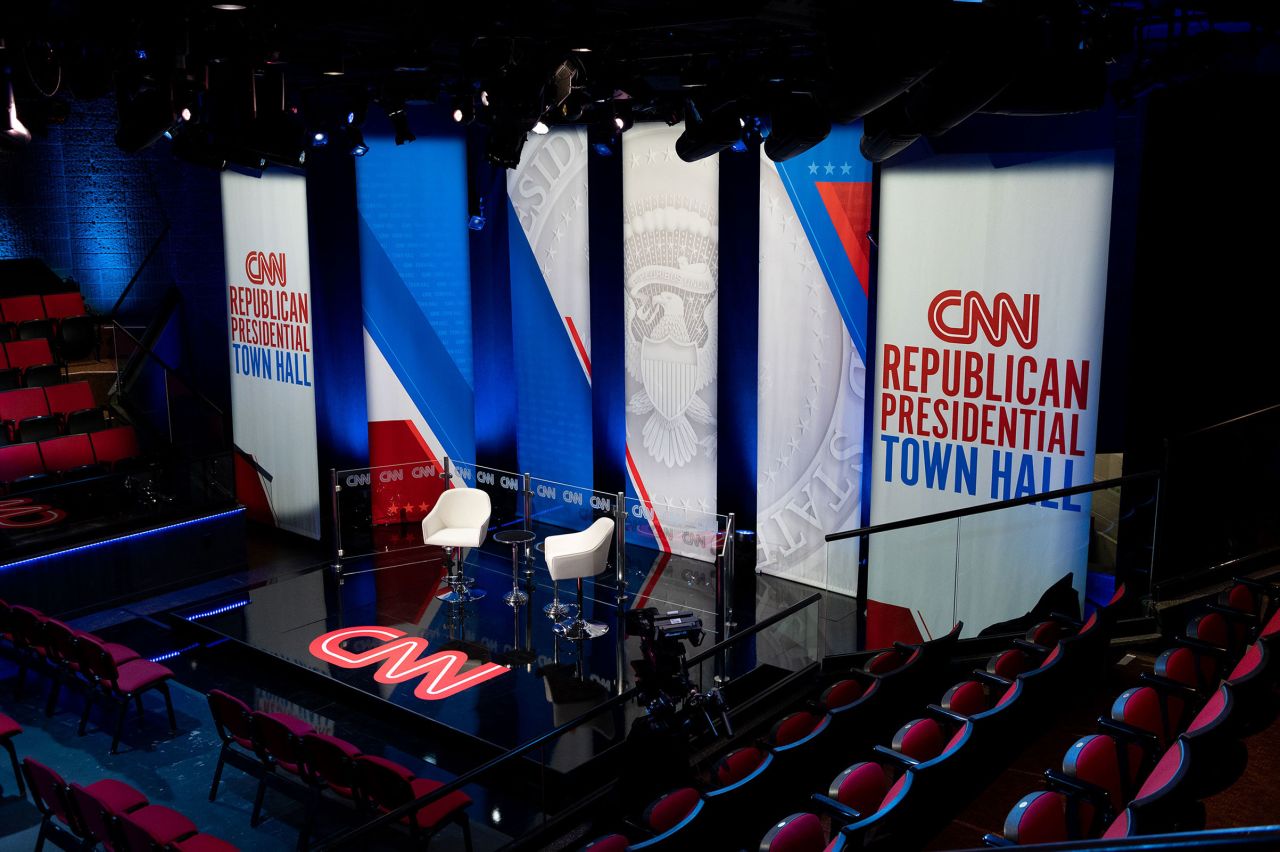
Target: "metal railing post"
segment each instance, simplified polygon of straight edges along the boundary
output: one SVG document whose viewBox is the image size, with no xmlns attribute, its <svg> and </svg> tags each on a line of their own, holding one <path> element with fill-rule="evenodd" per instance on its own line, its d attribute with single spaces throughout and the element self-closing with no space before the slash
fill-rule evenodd
<svg viewBox="0 0 1280 852">
<path fill-rule="evenodd" d="M 441 476 L 446 482 L 448 487 L 452 485 L 451 462 L 447 455 L 443 457 L 443 467 L 441 472 Z"/>
<path fill-rule="evenodd" d="M 338 474 L 336 468 L 330 468 L 331 488 L 331 501 L 333 532 L 333 558 L 332 567 L 337 570 L 341 570 L 344 555 L 341 536 L 340 495 L 342 487 L 338 479 Z"/>
<path fill-rule="evenodd" d="M 523 529 L 527 531 L 531 529 L 532 507 L 531 474 L 526 471 L 523 475 Z"/>
<path fill-rule="evenodd" d="M 617 599 L 620 607 L 626 599 L 625 551 L 625 531 L 626 515 L 625 492 L 617 492 L 615 496 L 615 560 L 617 592 Z"/>
</svg>

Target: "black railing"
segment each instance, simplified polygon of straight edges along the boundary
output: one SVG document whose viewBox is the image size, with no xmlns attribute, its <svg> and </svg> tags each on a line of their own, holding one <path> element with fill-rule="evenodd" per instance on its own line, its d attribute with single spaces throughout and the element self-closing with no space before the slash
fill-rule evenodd
<svg viewBox="0 0 1280 852">
<path fill-rule="evenodd" d="M 428 794 L 403 805 L 316 847 L 319 852 L 346 848 L 353 842 L 404 817 L 469 784 L 474 783 L 492 771 L 545 745 L 602 714 L 624 705 L 639 693 L 634 686 L 571 720 L 459 776 Z M 684 662 L 684 671 L 716 654 L 726 650 L 821 600 L 822 596 L 816 593 L 788 607 L 717 643 Z"/>
<path fill-rule="evenodd" d="M 1123 838 L 1080 839 L 1062 842 L 1022 845 L 1015 847 L 1021 850 L 1036 850 L 1040 852 L 1075 852 L 1079 850 L 1152 850 L 1216 850 L 1223 849 L 1246 850 L 1274 850 L 1280 848 L 1280 825 L 1229 828 L 1169 834 L 1146 835 Z M 962 852 L 989 852 L 990 847 L 976 847 Z"/>
</svg>

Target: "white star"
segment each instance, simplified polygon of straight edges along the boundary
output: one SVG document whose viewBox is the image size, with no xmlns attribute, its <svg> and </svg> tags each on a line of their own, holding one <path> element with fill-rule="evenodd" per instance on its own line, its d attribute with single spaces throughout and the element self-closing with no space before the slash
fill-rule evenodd
<svg viewBox="0 0 1280 852">
<path fill-rule="evenodd" d="M 811 162 L 809 166 L 809 173 L 812 175 L 816 175 L 818 172 L 818 166 L 815 162 Z"/>
<path fill-rule="evenodd" d="M 641 158 L 639 153 L 632 153 L 632 167 L 638 167 L 640 164 Z"/>
<path fill-rule="evenodd" d="M 769 470 L 765 475 L 766 482 L 772 483 L 776 477 L 778 471 L 774 470 Z"/>
<path fill-rule="evenodd" d="M 799 441 L 793 436 L 787 443 L 787 447 L 794 452 L 798 449 Z"/>
<path fill-rule="evenodd" d="M 549 260 L 555 258 L 557 251 L 554 246 L 549 246 L 546 251 Z"/>
<path fill-rule="evenodd" d="M 655 162 L 659 152 L 655 151 L 655 150 L 651 148 L 647 150 L 647 163 L 653 163 Z"/>
<path fill-rule="evenodd" d="M 825 174 L 830 175 L 834 173 L 834 165 L 829 161 L 825 166 Z"/>
<path fill-rule="evenodd" d="M 562 237 L 564 232 L 562 228 L 556 227 L 553 231 L 554 239 L 558 240 Z"/>
<path fill-rule="evenodd" d="M 841 175 L 847 175 L 851 173 L 851 166 L 846 162 L 841 165 Z"/>
<path fill-rule="evenodd" d="M 572 213 L 568 210 L 563 210 L 560 215 L 561 223 L 566 225 L 572 218 Z"/>
<path fill-rule="evenodd" d="M 581 208 L 583 205 L 583 200 L 581 194 L 579 194 L 574 197 L 573 202 L 575 208 Z"/>
</svg>

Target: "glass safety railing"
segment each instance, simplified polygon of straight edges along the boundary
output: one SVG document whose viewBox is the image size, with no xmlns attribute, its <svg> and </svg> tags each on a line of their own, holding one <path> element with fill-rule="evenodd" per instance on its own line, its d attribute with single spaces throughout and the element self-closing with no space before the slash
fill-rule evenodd
<svg viewBox="0 0 1280 852">
<path fill-rule="evenodd" d="M 855 651 L 887 646 L 895 641 L 917 641 L 946 633 L 956 621 L 964 622 L 963 637 L 1015 629 L 1033 610 L 1046 615 L 1051 611 L 1084 613 L 1110 600 L 1116 577 L 1139 577 L 1149 583 L 1160 476 L 1152 471 L 991 504 L 869 526 L 827 536 L 827 587 L 851 594 L 858 602 L 859 629 L 847 639 L 855 646 L 832 651 Z"/>
</svg>

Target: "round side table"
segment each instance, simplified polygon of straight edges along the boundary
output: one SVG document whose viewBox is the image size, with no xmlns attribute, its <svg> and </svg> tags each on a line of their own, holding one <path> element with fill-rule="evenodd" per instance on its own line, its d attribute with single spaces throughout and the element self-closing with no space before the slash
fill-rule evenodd
<svg viewBox="0 0 1280 852">
<path fill-rule="evenodd" d="M 528 602 L 529 598 L 528 594 L 519 588 L 519 578 L 521 553 L 522 549 L 536 538 L 535 534 L 531 531 L 515 529 L 499 531 L 492 536 L 493 540 L 500 543 L 507 544 L 511 547 L 512 565 L 512 590 L 504 596 L 504 602 L 514 607 L 523 605 Z"/>
</svg>

